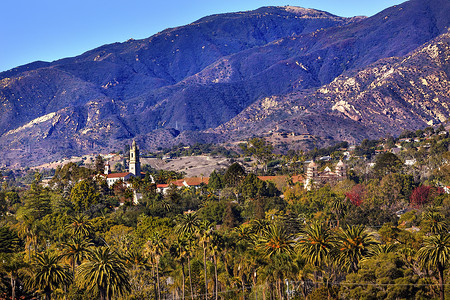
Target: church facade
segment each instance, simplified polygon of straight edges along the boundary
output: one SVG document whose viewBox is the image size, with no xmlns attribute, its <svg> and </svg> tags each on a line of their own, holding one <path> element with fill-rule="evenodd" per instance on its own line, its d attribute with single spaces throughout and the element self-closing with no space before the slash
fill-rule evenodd
<svg viewBox="0 0 450 300">
<path fill-rule="evenodd" d="M 334 173 L 328 166 L 321 172 L 318 171 L 318 165 L 313 161 L 307 166 L 306 175 L 304 186 L 305 189 L 310 190 L 314 187 L 319 187 L 328 183 L 335 183 L 343 180 L 347 178 L 347 169 L 345 165 L 341 159 L 337 164 Z"/>
</svg>

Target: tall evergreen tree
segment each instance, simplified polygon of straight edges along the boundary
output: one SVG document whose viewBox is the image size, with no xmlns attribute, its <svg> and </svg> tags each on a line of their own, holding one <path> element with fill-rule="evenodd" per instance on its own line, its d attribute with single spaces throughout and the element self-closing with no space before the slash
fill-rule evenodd
<svg viewBox="0 0 450 300">
<path fill-rule="evenodd" d="M 70 199 L 76 212 L 82 212 L 87 210 L 93 205 L 98 203 L 100 199 L 100 196 L 95 186 L 95 183 L 91 180 L 86 179 L 78 182 L 71 190 Z"/>
<path fill-rule="evenodd" d="M 214 190 L 218 190 L 223 188 L 223 184 L 221 176 L 214 170 L 210 175 L 208 184 L 208 188 L 210 188 Z"/>
<path fill-rule="evenodd" d="M 235 162 L 227 169 L 224 175 L 223 179 L 225 186 L 230 187 L 236 187 L 244 180 L 246 172 L 245 171 L 243 167 L 237 162 Z"/>
</svg>

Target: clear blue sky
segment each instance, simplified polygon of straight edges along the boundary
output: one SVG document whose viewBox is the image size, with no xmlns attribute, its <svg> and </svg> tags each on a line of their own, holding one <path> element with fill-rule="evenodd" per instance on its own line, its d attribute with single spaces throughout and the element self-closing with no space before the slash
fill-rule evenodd
<svg viewBox="0 0 450 300">
<path fill-rule="evenodd" d="M 189 0 L 82 0 L 4 0 L 1 5 L 0 14 L 0 72 L 14 67 L 38 60 L 51 61 L 66 57 L 75 56 L 101 45 L 116 42 L 123 42 L 130 38 L 139 39 L 148 37 L 166 28 L 179 26 L 187 24 L 207 15 L 220 13 L 251 10 L 264 6 L 279 6 L 288 5 L 319 9 L 341 16 L 349 17 L 359 15 L 370 16 L 390 6 L 402 3 L 405 0 L 377 0 L 373 1 L 357 0 L 272 0 Z"/>
</svg>

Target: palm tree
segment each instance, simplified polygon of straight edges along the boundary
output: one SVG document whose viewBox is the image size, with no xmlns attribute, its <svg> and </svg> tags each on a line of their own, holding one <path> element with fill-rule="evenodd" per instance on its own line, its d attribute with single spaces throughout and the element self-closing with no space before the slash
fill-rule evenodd
<svg viewBox="0 0 450 300">
<path fill-rule="evenodd" d="M 330 253 L 333 248 L 335 243 L 335 239 L 332 233 L 328 227 L 324 224 L 320 223 L 313 223 L 306 227 L 301 231 L 300 236 L 297 242 L 298 248 L 300 252 L 305 258 L 307 262 L 314 266 L 321 268 L 327 261 L 330 257 Z"/>
<path fill-rule="evenodd" d="M 263 231 L 261 235 L 257 241 L 257 248 L 262 252 L 264 257 L 269 259 L 275 256 L 280 255 L 289 255 L 293 254 L 295 241 L 293 235 L 289 233 L 280 226 L 275 224 L 271 224 L 265 229 Z"/>
<path fill-rule="evenodd" d="M 419 261 L 422 266 L 432 270 L 432 269 L 437 268 L 439 278 L 440 292 L 440 299 L 444 300 L 445 296 L 444 289 L 444 271 L 445 267 L 449 264 L 450 260 L 450 234 L 439 234 L 424 238 L 424 246 L 418 250 L 417 256 Z"/>
<path fill-rule="evenodd" d="M 347 199 L 343 197 L 335 196 L 334 196 L 331 201 L 330 206 L 331 211 L 335 214 L 337 222 L 336 228 L 337 227 L 339 228 L 340 221 L 340 217 L 342 216 L 345 211 L 347 207 Z"/>
<path fill-rule="evenodd" d="M 214 283 L 215 299 L 218 300 L 218 260 L 217 262 L 218 254 L 220 253 L 224 246 L 224 242 L 222 237 L 223 236 L 216 232 L 213 232 L 211 237 L 210 244 L 210 248 L 212 252 L 214 268 L 214 273 L 215 279 Z"/>
<path fill-rule="evenodd" d="M 199 221 L 197 217 L 196 213 L 189 213 L 181 215 L 178 219 L 178 223 L 176 227 L 176 231 L 178 234 L 185 235 L 185 236 L 194 234 L 196 232 L 199 225 Z"/>
<path fill-rule="evenodd" d="M 72 236 L 79 237 L 86 237 L 90 235 L 92 231 L 92 223 L 86 215 L 80 214 L 80 215 L 69 217 L 69 221 L 65 228 L 70 232 Z"/>
<path fill-rule="evenodd" d="M 350 271 L 356 273 L 358 270 L 358 264 L 361 259 L 365 257 L 369 256 L 373 253 L 374 247 L 377 243 L 374 238 L 372 234 L 366 231 L 364 225 L 357 225 L 355 226 L 348 226 L 344 229 L 339 231 L 337 238 L 337 253 L 338 261 Z"/>
<path fill-rule="evenodd" d="M 429 230 L 431 234 L 436 234 L 443 233 L 447 231 L 447 223 L 445 222 L 445 218 L 440 212 L 436 211 L 429 211 L 425 213 L 424 218 L 424 223 L 428 225 L 429 225 Z"/>
<path fill-rule="evenodd" d="M 73 278 L 71 273 L 68 267 L 60 264 L 61 257 L 53 253 L 45 252 L 36 255 L 33 258 L 29 272 L 30 275 L 28 279 L 27 284 L 30 288 L 35 289 L 43 293 L 47 300 L 51 299 L 51 294 L 57 289 L 70 284 Z"/>
<path fill-rule="evenodd" d="M 286 231 L 285 229 L 278 225 L 274 224 L 270 224 L 262 233 L 257 241 L 256 248 L 268 262 L 267 267 L 272 268 L 272 272 L 276 280 L 276 287 L 279 299 L 283 299 L 283 285 L 282 281 L 286 274 L 286 268 L 289 264 L 288 262 L 293 260 L 291 258 L 294 251 L 295 242 L 294 240 L 294 236 Z"/>
<path fill-rule="evenodd" d="M 28 254 L 28 260 L 31 261 L 31 255 L 32 247 L 34 247 L 34 251 L 38 250 L 37 249 L 38 237 L 39 231 L 40 231 L 38 227 L 37 222 L 35 222 L 34 218 L 24 215 L 23 218 L 22 222 L 21 222 L 17 224 L 18 234 L 20 238 L 25 239 L 25 250 Z"/>
<path fill-rule="evenodd" d="M 157 299 L 161 299 L 160 283 L 159 278 L 159 265 L 160 259 L 166 247 L 164 240 L 159 233 L 160 232 L 155 232 L 150 238 L 147 242 L 145 248 L 145 252 L 149 255 L 155 271 L 156 273 Z"/>
<path fill-rule="evenodd" d="M 125 260 L 126 264 L 130 266 L 134 269 L 147 266 L 148 260 L 143 254 L 139 251 L 134 250 L 127 253 L 126 257 L 125 255 Z"/>
<path fill-rule="evenodd" d="M 205 292 L 205 299 L 209 298 L 208 297 L 208 290 L 207 271 L 207 261 L 206 263 L 207 255 L 207 251 L 208 245 L 212 236 L 213 231 L 213 227 L 211 223 L 207 220 L 203 220 L 199 225 L 197 229 L 197 233 L 201 244 L 203 249 L 203 258 L 204 270 Z"/>
<path fill-rule="evenodd" d="M 183 247 L 184 249 L 184 253 L 187 260 L 188 270 L 189 283 L 190 287 L 191 299 L 193 300 L 194 298 L 193 288 L 191 272 L 191 262 L 192 254 L 195 248 L 193 244 L 195 238 L 193 234 L 181 234 L 180 236 L 179 234 L 179 239 L 182 239 L 186 241 L 186 243 Z"/>
<path fill-rule="evenodd" d="M 330 261 L 332 251 L 335 245 L 335 238 L 327 225 L 323 223 L 312 223 L 304 228 L 300 233 L 297 243 L 299 252 L 303 257 L 307 263 L 316 268 L 313 273 L 314 275 L 314 280 L 317 284 L 318 278 L 317 270 L 322 271 L 323 267 Z"/>
<path fill-rule="evenodd" d="M 270 259 L 266 259 L 260 266 L 258 269 L 259 278 L 265 281 L 269 288 L 270 294 L 276 292 L 275 299 L 285 299 L 284 286 L 284 279 L 291 278 L 297 273 L 295 263 L 292 256 L 284 254 L 285 255 L 278 255 L 274 256 Z M 263 297 L 265 300 L 265 293 L 263 289 Z M 275 284 L 275 290 L 274 287 L 274 282 Z"/>
<path fill-rule="evenodd" d="M 0 270 L 4 272 L 8 275 L 10 279 L 11 289 L 11 299 L 14 300 L 16 299 L 15 295 L 16 291 L 16 286 L 18 274 L 21 270 L 27 266 L 27 263 L 24 262 L 24 258 L 22 253 L 2 253 L 0 259 L 2 262 L 0 265 Z"/>
<path fill-rule="evenodd" d="M 234 272 L 240 280 L 241 284 L 243 299 L 244 300 L 245 300 L 245 297 L 246 283 L 248 280 L 251 273 L 252 275 L 253 268 L 251 260 L 249 256 L 246 252 L 243 252 L 238 254 L 234 263 Z"/>
<path fill-rule="evenodd" d="M 85 286 L 91 290 L 98 290 L 101 300 L 109 300 L 114 296 L 118 296 L 122 295 L 130 289 L 129 275 L 126 269 L 124 260 L 121 259 L 116 252 L 112 251 L 109 247 L 99 247 L 90 252 L 88 261 L 87 261 L 80 265 L 78 274 L 82 279 Z"/>
<path fill-rule="evenodd" d="M 124 258 L 125 262 L 128 267 L 130 271 L 130 286 L 132 291 L 138 292 L 142 293 L 148 287 L 146 280 L 141 275 L 147 272 L 148 262 L 148 258 L 140 251 L 135 249 L 128 252 Z"/>
<path fill-rule="evenodd" d="M 258 236 L 254 233 L 260 233 L 263 231 L 262 229 L 258 232 L 256 232 L 256 228 L 253 226 L 245 225 L 241 225 L 237 227 L 236 226 L 233 230 L 233 234 L 236 236 L 233 238 L 234 241 L 239 247 L 248 248 L 249 244 L 255 241 L 257 237 Z"/>
<path fill-rule="evenodd" d="M 189 254 L 188 251 L 188 243 L 186 239 L 182 236 L 181 236 L 171 245 L 170 249 L 170 253 L 173 258 L 178 262 L 181 264 L 182 270 L 182 299 L 185 299 L 185 264 Z"/>
<path fill-rule="evenodd" d="M 388 244 L 377 244 L 373 249 L 373 253 L 374 255 L 378 255 L 383 254 L 396 252 L 398 248 L 398 244 L 390 243 Z"/>
<path fill-rule="evenodd" d="M 193 247 L 192 245 L 193 239 L 199 225 L 199 221 L 197 217 L 196 213 L 190 213 L 182 215 L 177 219 L 178 223 L 176 227 L 176 232 L 181 236 L 185 238 L 188 242 L 187 250 L 188 268 L 188 273 L 190 286 L 191 298 L 193 300 L 193 289 L 191 273 L 191 262 L 190 260 Z"/>
<path fill-rule="evenodd" d="M 65 257 L 69 259 L 72 268 L 72 272 L 75 277 L 75 268 L 80 264 L 82 260 L 86 258 L 89 252 L 89 248 L 94 245 L 84 238 L 77 236 L 71 240 L 67 242 L 62 244 L 63 248 L 63 253 L 62 257 Z"/>
<path fill-rule="evenodd" d="M 261 233 L 262 232 L 267 229 L 270 225 L 270 224 L 269 220 L 263 219 L 257 219 L 252 221 L 252 229 L 255 234 Z"/>
</svg>

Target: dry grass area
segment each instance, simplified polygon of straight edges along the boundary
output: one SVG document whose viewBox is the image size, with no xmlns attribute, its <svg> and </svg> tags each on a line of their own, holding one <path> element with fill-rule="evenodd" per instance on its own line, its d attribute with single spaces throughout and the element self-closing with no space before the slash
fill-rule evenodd
<svg viewBox="0 0 450 300">
<path fill-rule="evenodd" d="M 85 155 L 77 157 L 66 158 L 48 163 L 46 163 L 32 168 L 37 169 L 56 169 L 57 167 L 61 167 L 71 162 L 76 163 L 82 161 L 84 165 L 89 167 L 89 166 L 93 165 L 97 154 L 87 154 L 89 155 Z M 114 154 L 105 154 L 107 155 L 102 154 L 104 160 L 109 162 L 112 167 L 118 162 L 122 162 L 122 158 L 120 155 Z"/>
<path fill-rule="evenodd" d="M 229 159 L 223 157 L 201 156 L 188 156 L 177 158 L 164 160 L 155 158 L 141 158 L 141 165 L 147 164 L 151 166 L 156 169 L 169 170 L 171 171 L 184 172 L 186 173 L 186 177 L 209 176 L 214 170 L 219 169 L 227 168 L 231 163 Z"/>
</svg>

